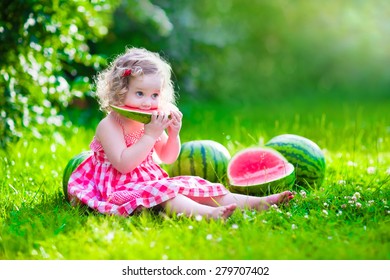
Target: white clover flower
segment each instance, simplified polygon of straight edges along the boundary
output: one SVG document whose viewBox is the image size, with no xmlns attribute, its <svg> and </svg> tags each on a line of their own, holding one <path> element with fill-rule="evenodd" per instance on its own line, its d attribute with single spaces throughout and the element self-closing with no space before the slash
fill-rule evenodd
<svg viewBox="0 0 390 280">
<path fill-rule="evenodd" d="M 355 204 L 356 208 L 361 208 L 362 206 L 362 204 L 358 202 Z"/>
<path fill-rule="evenodd" d="M 289 212 L 286 213 L 287 217 L 289 217 L 289 218 L 293 215 Z"/>
<path fill-rule="evenodd" d="M 212 238 L 212 234 L 208 234 L 206 237 L 207 240 L 212 240 L 213 236 Z"/>
<path fill-rule="evenodd" d="M 115 235 L 114 232 L 109 232 L 105 237 L 105 239 L 109 242 L 111 242 L 114 238 Z"/>
<path fill-rule="evenodd" d="M 350 166 L 356 167 L 357 165 L 357 163 L 352 161 L 349 161 L 348 160 L 347 165 Z"/>
<path fill-rule="evenodd" d="M 339 180 L 338 183 L 340 185 L 346 185 L 346 181 L 344 180 Z"/>
<path fill-rule="evenodd" d="M 324 207 L 328 207 L 329 206 L 328 203 L 324 202 L 326 203 L 323 203 Z"/>
<path fill-rule="evenodd" d="M 303 190 L 302 191 L 301 189 L 300 194 L 302 197 L 302 198 L 306 198 L 307 197 L 307 193 Z"/>
<path fill-rule="evenodd" d="M 359 192 L 355 192 L 355 193 L 352 198 L 355 199 L 354 200 L 362 198 L 361 197 L 361 196 Z M 355 197 L 356 199 L 353 198 Z"/>
<path fill-rule="evenodd" d="M 262 223 L 267 224 L 267 221 L 266 220 L 262 220 Z"/>
<path fill-rule="evenodd" d="M 200 222 L 201 220 L 202 222 L 203 217 L 200 215 L 196 215 L 195 218 L 195 220 Z"/>
<path fill-rule="evenodd" d="M 369 200 L 367 203 L 368 206 L 372 206 L 375 202 L 374 200 Z"/>
<path fill-rule="evenodd" d="M 192 227 L 194 226 L 190 225 L 189 224 L 188 229 L 192 230 L 194 228 Z"/>
<path fill-rule="evenodd" d="M 233 229 L 237 229 L 240 227 L 236 224 L 234 224 L 230 227 Z"/>
<path fill-rule="evenodd" d="M 324 215 L 328 215 L 328 214 L 327 210 L 324 209 L 323 211 L 322 209 L 322 213 L 326 214 Z"/>
<path fill-rule="evenodd" d="M 342 215 L 342 211 L 340 210 L 339 210 L 336 215 L 337 216 L 341 216 Z"/>
<path fill-rule="evenodd" d="M 308 214 L 305 214 L 304 217 L 306 219 L 310 218 L 309 217 Z"/>
<path fill-rule="evenodd" d="M 367 168 L 367 173 L 370 174 L 374 174 L 376 172 L 376 168 L 372 166 L 371 166 Z"/>
<path fill-rule="evenodd" d="M 295 224 L 292 224 L 291 226 L 292 230 L 294 230 L 298 228 Z"/>
</svg>

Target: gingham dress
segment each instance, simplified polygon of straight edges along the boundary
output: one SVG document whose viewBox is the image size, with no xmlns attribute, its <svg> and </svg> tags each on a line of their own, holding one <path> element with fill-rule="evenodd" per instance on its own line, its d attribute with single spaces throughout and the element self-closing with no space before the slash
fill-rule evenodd
<svg viewBox="0 0 390 280">
<path fill-rule="evenodd" d="M 221 183 L 212 183 L 199 177 L 193 176 L 179 176 L 170 178 L 166 172 L 153 160 L 153 154 L 154 150 L 152 150 L 144 161 L 130 173 L 123 174 L 114 168 L 108 160 L 105 154 L 102 146 L 98 140 L 94 138 L 90 145 L 93 154 L 77 167 L 70 177 L 68 185 L 68 195 L 72 204 L 82 203 L 87 205 L 91 208 L 105 214 L 109 214 L 127 216 L 144 207 L 149 208 L 160 204 L 180 194 L 190 197 L 213 197 L 223 195 L 228 192 Z M 124 134 L 126 145 L 130 146 L 139 140 L 143 134 L 143 129 L 131 134 Z"/>
</svg>

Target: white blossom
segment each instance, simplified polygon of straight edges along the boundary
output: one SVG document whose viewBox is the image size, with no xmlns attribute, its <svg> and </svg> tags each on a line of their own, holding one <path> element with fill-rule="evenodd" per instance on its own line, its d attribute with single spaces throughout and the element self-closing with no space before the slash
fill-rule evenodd
<svg viewBox="0 0 390 280">
<path fill-rule="evenodd" d="M 372 166 L 371 166 L 367 168 L 367 173 L 370 174 L 374 174 L 376 172 L 376 168 Z"/>
<path fill-rule="evenodd" d="M 292 224 L 291 226 L 292 230 L 294 230 L 298 228 L 295 224 Z"/>
<path fill-rule="evenodd" d="M 234 224 L 230 227 L 232 227 L 232 229 L 238 229 L 239 226 L 236 224 Z"/>
<path fill-rule="evenodd" d="M 203 217 L 200 215 L 196 215 L 195 218 L 196 221 L 202 221 Z"/>
</svg>

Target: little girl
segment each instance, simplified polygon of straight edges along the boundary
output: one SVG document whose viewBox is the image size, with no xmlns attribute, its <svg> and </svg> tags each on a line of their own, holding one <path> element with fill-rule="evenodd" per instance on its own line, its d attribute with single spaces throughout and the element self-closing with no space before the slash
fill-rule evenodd
<svg viewBox="0 0 390 280">
<path fill-rule="evenodd" d="M 71 175 L 68 186 L 68 194 L 73 205 L 80 202 L 102 213 L 127 216 L 143 208 L 160 207 L 169 214 L 181 213 L 189 217 L 199 215 L 208 219 L 226 219 L 238 208 L 265 210 L 271 205 L 287 202 L 294 197 L 290 190 L 265 197 L 246 196 L 229 192 L 222 184 L 210 182 L 195 176 L 186 176 L 170 177 L 153 159 L 154 152 L 163 163 L 171 164 L 177 159 L 181 146 L 179 134 L 182 124 L 182 113 L 174 106 L 175 99 L 170 66 L 164 59 L 157 54 L 140 48 L 131 48 L 114 60 L 108 68 L 97 76 L 97 95 L 102 110 L 109 114 L 97 125 L 96 133 L 90 145 L 93 155 L 84 161 Z M 110 105 L 126 106 L 153 111 L 150 123 L 144 124 L 125 117 L 110 109 Z"/>
</svg>

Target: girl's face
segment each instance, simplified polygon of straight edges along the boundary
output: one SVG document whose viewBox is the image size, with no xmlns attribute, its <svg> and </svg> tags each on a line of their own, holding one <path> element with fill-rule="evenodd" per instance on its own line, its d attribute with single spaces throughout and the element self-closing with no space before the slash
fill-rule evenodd
<svg viewBox="0 0 390 280">
<path fill-rule="evenodd" d="M 160 97 L 162 89 L 162 79 L 160 75 L 156 74 L 152 74 L 148 75 L 143 75 L 136 77 L 131 77 L 129 88 L 124 101 L 124 105 L 131 107 L 145 110 L 156 109 L 159 107 L 160 102 L 161 98 Z"/>
</svg>

